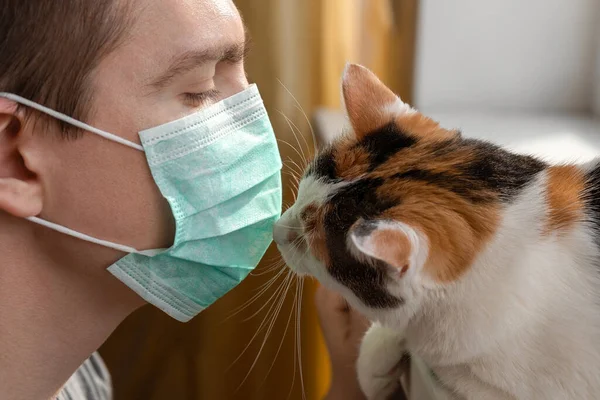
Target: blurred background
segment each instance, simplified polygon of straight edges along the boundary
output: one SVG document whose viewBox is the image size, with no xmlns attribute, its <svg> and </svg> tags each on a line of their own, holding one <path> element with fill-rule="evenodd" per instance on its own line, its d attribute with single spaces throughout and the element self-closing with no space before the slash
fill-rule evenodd
<svg viewBox="0 0 600 400">
<path fill-rule="evenodd" d="M 600 1 L 593 0 L 236 0 L 254 43 L 247 65 L 248 77 L 259 86 L 280 143 L 280 150 L 287 165 L 284 169 L 285 203 L 293 202 L 293 174 L 313 152 L 313 130 L 323 137 L 339 131 L 346 123 L 340 108 L 340 78 L 346 61 L 361 63 L 375 71 L 383 81 L 405 100 L 449 127 L 460 127 L 465 135 L 478 136 L 557 160 L 591 158 L 600 151 Z M 147 305 L 122 324 L 100 350 L 112 373 L 116 400 L 304 399 L 318 400 L 326 393 L 330 380 L 329 361 L 322 340 L 313 301 L 315 283 L 307 280 L 301 293 L 296 283 L 287 284 L 274 249 L 269 251 L 256 273 L 190 323 L 181 324 Z"/>
</svg>

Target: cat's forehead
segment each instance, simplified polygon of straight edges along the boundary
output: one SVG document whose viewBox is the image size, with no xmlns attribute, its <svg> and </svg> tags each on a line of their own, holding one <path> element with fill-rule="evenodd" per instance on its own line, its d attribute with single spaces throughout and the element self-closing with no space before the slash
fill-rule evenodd
<svg viewBox="0 0 600 400">
<path fill-rule="evenodd" d="M 333 141 L 314 158 L 305 175 L 329 182 L 337 183 L 345 181 L 356 181 L 368 175 L 381 166 L 389 162 L 393 156 L 403 151 L 408 151 L 418 143 L 418 139 L 406 132 L 393 120 L 366 134 L 358 136 L 352 131 L 347 132 Z"/>
<path fill-rule="evenodd" d="M 332 195 L 342 187 L 343 187 L 349 183 L 332 179 L 324 179 L 319 174 L 313 173 L 308 173 L 302 180 L 299 186 L 297 199 L 294 205 L 295 212 L 300 213 L 307 208 L 314 207 L 319 207 L 325 204 Z"/>
</svg>

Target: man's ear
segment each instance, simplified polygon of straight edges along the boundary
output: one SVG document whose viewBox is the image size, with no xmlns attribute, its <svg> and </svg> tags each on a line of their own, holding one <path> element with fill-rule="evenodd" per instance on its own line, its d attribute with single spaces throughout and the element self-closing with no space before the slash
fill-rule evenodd
<svg viewBox="0 0 600 400">
<path fill-rule="evenodd" d="M 408 274 L 412 275 L 424 263 L 427 250 L 425 241 L 411 226 L 396 221 L 380 220 L 372 221 L 360 220 L 350 228 L 349 237 L 349 245 L 354 254 L 360 259 L 373 259 L 383 262 L 397 270 L 397 276 L 402 277 Z"/>
<path fill-rule="evenodd" d="M 19 112 L 16 102 L 0 97 L 0 210 L 19 217 L 37 216 L 42 210 L 42 188 L 37 174 L 29 169 L 26 148 L 28 142 L 25 131 L 24 116 Z"/>
</svg>

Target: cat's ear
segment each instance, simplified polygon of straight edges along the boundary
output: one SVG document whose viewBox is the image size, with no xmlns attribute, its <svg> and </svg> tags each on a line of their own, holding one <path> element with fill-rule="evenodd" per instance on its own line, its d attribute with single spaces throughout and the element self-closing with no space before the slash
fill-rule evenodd
<svg viewBox="0 0 600 400">
<path fill-rule="evenodd" d="M 409 105 L 405 103 L 380 81 L 376 75 L 367 68 L 354 64 L 347 64 L 342 81 L 342 87 L 343 99 L 349 120 L 355 133 L 359 138 L 389 123 L 403 114 L 416 112 Z"/>
<path fill-rule="evenodd" d="M 382 220 L 374 221 L 360 220 L 350 228 L 348 239 L 350 249 L 357 258 L 362 260 L 375 259 L 383 262 L 397 270 L 397 276 L 403 277 L 408 274 L 412 275 L 418 267 L 421 267 L 427 252 L 425 240 L 418 234 L 416 230 L 401 222 Z"/>
</svg>

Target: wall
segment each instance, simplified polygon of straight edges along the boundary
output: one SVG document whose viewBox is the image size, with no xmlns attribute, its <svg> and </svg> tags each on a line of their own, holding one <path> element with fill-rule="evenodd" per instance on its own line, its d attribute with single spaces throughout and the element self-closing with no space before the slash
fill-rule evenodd
<svg viewBox="0 0 600 400">
<path fill-rule="evenodd" d="M 576 110 L 581 111 L 589 110 L 593 97 L 595 46 L 595 21 L 600 2 L 596 0 L 455 0 L 451 1 L 421 0 L 415 95 L 416 105 L 423 109 L 446 108 L 478 110 L 496 109 L 536 111 Z"/>
<path fill-rule="evenodd" d="M 600 5 L 597 10 L 596 19 L 596 55 L 595 74 L 594 97 L 594 112 L 597 117 L 600 117 Z"/>
</svg>

